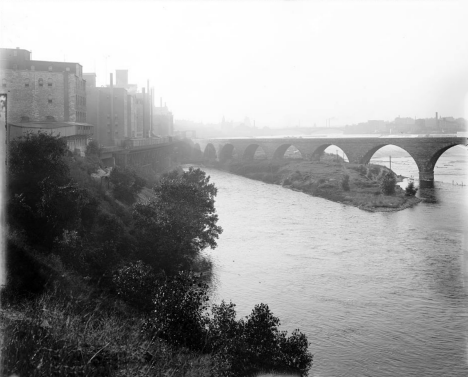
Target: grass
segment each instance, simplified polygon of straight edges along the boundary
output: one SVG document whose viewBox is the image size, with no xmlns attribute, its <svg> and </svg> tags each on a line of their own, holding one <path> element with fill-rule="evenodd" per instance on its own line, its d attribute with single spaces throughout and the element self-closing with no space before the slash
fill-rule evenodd
<svg viewBox="0 0 468 377">
<path fill-rule="evenodd" d="M 184 349 L 175 350 L 162 341 L 149 339 L 143 331 L 144 319 L 120 308 L 105 307 L 104 299 L 94 300 L 94 306 L 90 306 L 90 298 L 84 298 L 71 301 L 64 297 L 61 301 L 49 293 L 19 307 L 7 307 L 2 309 L 0 316 L 3 336 L 1 343 L 2 364 L 1 375 L 39 376 L 206 376 L 211 374 L 211 360 L 209 355 L 200 355 Z"/>
<path fill-rule="evenodd" d="M 400 210 L 418 203 L 420 199 L 413 197 L 406 197 L 404 191 L 397 186 L 395 194 L 388 196 L 382 194 L 380 188 L 380 181 L 384 173 L 390 169 L 379 165 L 361 165 L 330 160 L 314 161 L 289 161 L 285 159 L 276 161 L 263 160 L 231 163 L 227 168 L 232 172 L 249 178 L 277 184 L 329 200 L 340 202 L 366 210 L 379 211 Z M 341 184 L 342 179 L 345 174 L 349 176 L 350 191 L 344 191 Z"/>
</svg>

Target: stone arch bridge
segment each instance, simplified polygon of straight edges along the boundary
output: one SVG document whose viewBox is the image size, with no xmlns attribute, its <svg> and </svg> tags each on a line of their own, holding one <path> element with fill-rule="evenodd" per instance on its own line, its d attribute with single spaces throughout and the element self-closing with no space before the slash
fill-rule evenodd
<svg viewBox="0 0 468 377">
<path fill-rule="evenodd" d="M 350 163 L 367 164 L 375 153 L 381 148 L 387 145 L 398 146 L 410 154 L 418 167 L 421 187 L 433 187 L 434 181 L 434 167 L 439 157 L 447 150 L 456 145 L 467 145 L 467 137 L 454 135 L 421 136 L 417 135 L 411 136 L 390 136 L 355 137 L 347 136 L 334 137 L 286 138 L 243 138 L 221 139 L 192 139 L 194 149 L 199 150 L 205 160 L 217 160 L 223 162 L 236 157 L 245 160 L 253 160 L 257 149 L 261 148 L 268 159 L 281 159 L 288 148 L 292 145 L 299 150 L 303 159 L 318 160 L 326 148 L 333 145 L 341 148 L 346 155 Z"/>
</svg>

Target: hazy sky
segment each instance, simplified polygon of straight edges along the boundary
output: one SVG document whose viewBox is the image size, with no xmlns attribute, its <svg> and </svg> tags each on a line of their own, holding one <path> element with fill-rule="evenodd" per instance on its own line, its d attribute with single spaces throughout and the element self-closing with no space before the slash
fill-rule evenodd
<svg viewBox="0 0 468 377">
<path fill-rule="evenodd" d="M 437 110 L 441 116 L 468 117 L 468 1 L 381 1 L 371 2 L 305 1 L 259 2 L 233 1 L 171 1 L 36 1 L 32 2 L 0 0 L 0 43 L 2 47 L 29 49 L 36 60 L 76 61 L 84 65 L 84 72 L 97 72 L 99 85 L 108 82 L 109 73 L 119 69 L 129 69 L 130 82 L 144 85 L 149 78 L 158 99 L 161 95 L 176 118 L 218 123 L 224 115 L 226 119 L 242 120 L 247 116 L 260 127 L 325 125 L 326 119 L 331 118 L 331 125 L 341 125 L 374 119 L 392 120 L 397 116 L 432 117 Z"/>
</svg>

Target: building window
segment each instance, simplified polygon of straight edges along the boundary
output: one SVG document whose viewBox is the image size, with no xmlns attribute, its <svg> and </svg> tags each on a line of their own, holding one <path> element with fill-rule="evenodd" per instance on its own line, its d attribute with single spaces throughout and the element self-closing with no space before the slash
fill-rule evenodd
<svg viewBox="0 0 468 377">
<path fill-rule="evenodd" d="M 48 115 L 50 116 L 46 116 L 46 121 L 56 121 L 55 118 L 55 117 Z"/>
<path fill-rule="evenodd" d="M 4 77 L 2 80 L 2 87 L 5 88 L 6 88 L 7 85 L 6 80 Z"/>
<path fill-rule="evenodd" d="M 28 79 L 27 77 L 25 80 L 25 87 L 29 87 L 30 81 L 29 77 Z"/>
<path fill-rule="evenodd" d="M 52 97 L 50 94 L 48 97 L 48 103 L 51 104 L 52 104 Z"/>
<path fill-rule="evenodd" d="M 43 87 L 43 79 L 41 78 L 39 78 L 38 83 L 39 87 Z"/>
<path fill-rule="evenodd" d="M 21 120 L 22 124 L 24 122 L 29 122 L 30 120 L 31 119 L 27 116 L 21 116 Z"/>
<path fill-rule="evenodd" d="M 51 87 L 52 87 L 52 78 L 48 78 L 48 86 Z"/>
</svg>

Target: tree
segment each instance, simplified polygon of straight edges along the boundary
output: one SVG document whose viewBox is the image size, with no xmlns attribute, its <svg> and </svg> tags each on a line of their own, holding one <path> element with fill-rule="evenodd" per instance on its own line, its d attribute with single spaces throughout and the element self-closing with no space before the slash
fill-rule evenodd
<svg viewBox="0 0 468 377">
<path fill-rule="evenodd" d="M 101 148 L 96 140 L 92 140 L 88 143 L 85 153 L 86 156 L 100 156 L 101 154 Z"/>
<path fill-rule="evenodd" d="M 209 183 L 209 179 L 204 172 L 199 169 L 190 168 L 187 172 L 179 173 L 175 171 L 164 175 L 157 186 L 153 189 L 155 196 L 146 203 L 135 203 L 133 213 L 135 224 L 135 230 L 138 234 L 140 255 L 142 260 L 156 268 L 162 268 L 168 272 L 188 268 L 201 251 L 207 247 L 216 248 L 216 240 L 223 229 L 217 225 L 218 218 L 214 205 L 214 199 L 218 191 L 213 184 Z"/>
<path fill-rule="evenodd" d="M 350 190 L 349 179 L 349 175 L 347 174 L 345 174 L 342 178 L 341 184 L 342 188 L 344 191 L 348 191 Z"/>
<path fill-rule="evenodd" d="M 302 376 L 306 375 L 312 364 L 313 357 L 308 351 L 308 344 L 307 337 L 298 330 L 294 331 L 291 336 L 287 337 L 287 333 L 278 329 L 280 322 L 265 304 L 256 305 L 249 316 L 238 321 L 235 320 L 235 305 L 222 302 L 221 305 L 213 305 L 212 311 L 213 317 L 209 323 L 209 343 L 217 365 L 217 375 L 228 376 L 252 376 L 261 372 L 273 370 L 277 372 L 292 373 L 299 372 Z"/>
<path fill-rule="evenodd" d="M 135 172 L 125 169 L 114 168 L 110 175 L 110 181 L 113 185 L 113 192 L 115 198 L 124 202 L 128 204 L 131 204 L 135 202 L 137 194 L 139 193 L 146 183 L 144 179 L 138 176 Z"/>
<path fill-rule="evenodd" d="M 380 185 L 381 190 L 384 195 L 393 195 L 395 192 L 396 179 L 394 173 L 389 171 L 384 174 L 382 179 Z"/>
<path fill-rule="evenodd" d="M 405 195 L 408 196 L 415 196 L 418 190 L 418 188 L 416 188 L 413 181 L 410 181 L 407 186 L 405 190 Z"/>
<path fill-rule="evenodd" d="M 92 225 L 97 203 L 88 190 L 81 188 L 72 181 L 69 168 L 66 159 L 68 152 L 66 142 L 58 137 L 42 132 L 35 134 L 30 133 L 11 142 L 9 151 L 8 168 L 8 223 L 15 230 L 23 234 L 26 240 L 35 248 L 42 246 L 49 252 L 55 240 L 61 237 L 64 230 L 81 230 Z"/>
</svg>

